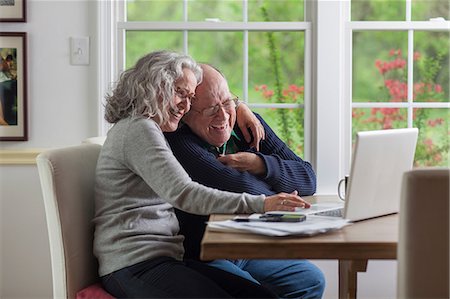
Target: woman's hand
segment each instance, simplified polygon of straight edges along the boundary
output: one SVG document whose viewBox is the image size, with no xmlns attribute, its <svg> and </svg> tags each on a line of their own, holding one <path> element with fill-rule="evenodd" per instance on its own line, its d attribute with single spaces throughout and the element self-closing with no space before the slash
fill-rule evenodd
<svg viewBox="0 0 450 299">
<path fill-rule="evenodd" d="M 294 193 L 289 194 L 285 193 L 281 193 L 274 195 L 266 197 L 264 204 L 264 212 L 273 211 L 295 211 L 295 207 L 305 208 L 309 208 L 311 205 L 307 202 L 297 195 L 297 191 L 292 192 Z"/>
<path fill-rule="evenodd" d="M 254 147 L 259 152 L 259 145 L 260 141 L 265 139 L 265 133 L 264 128 L 261 123 L 249 108 L 244 103 L 240 103 L 236 109 L 236 113 L 237 123 L 239 127 L 242 132 L 245 139 L 249 144 L 250 142 L 250 147 Z M 252 131 L 253 139 L 251 141 L 251 136 L 248 130 Z"/>
</svg>

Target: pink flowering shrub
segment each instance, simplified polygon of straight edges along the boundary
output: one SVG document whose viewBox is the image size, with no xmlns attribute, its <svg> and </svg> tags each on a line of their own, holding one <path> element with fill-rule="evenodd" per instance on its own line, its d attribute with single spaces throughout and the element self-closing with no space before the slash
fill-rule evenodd
<svg viewBox="0 0 450 299">
<path fill-rule="evenodd" d="M 419 128 L 419 138 L 416 150 L 415 162 L 415 166 L 429 166 L 444 165 L 447 163 L 446 159 L 449 148 L 449 133 L 448 129 L 445 125 L 448 121 L 448 112 L 446 118 L 439 115 L 438 109 L 429 109 L 422 108 L 413 110 L 413 126 Z M 389 53 L 390 60 L 384 61 L 377 59 L 375 65 L 383 79 L 384 84 L 380 89 L 382 92 L 384 99 L 390 102 L 406 102 L 408 98 L 407 73 L 406 68 L 406 61 L 402 56 L 401 50 L 392 49 Z M 440 67 L 440 54 L 435 58 L 424 59 L 419 52 L 414 53 L 414 60 L 418 67 L 418 73 L 422 76 L 421 80 L 415 80 L 413 88 L 413 102 L 440 102 L 445 101 L 445 95 L 441 85 L 434 83 L 435 76 Z M 366 115 L 366 112 L 361 109 L 354 109 L 352 116 L 355 124 L 352 130 L 371 129 L 386 129 L 406 127 L 407 115 L 405 109 L 387 107 L 381 108 L 370 108 L 370 115 Z M 421 58 L 425 61 L 421 64 L 418 63 Z M 444 134 L 438 133 L 444 130 Z"/>
<path fill-rule="evenodd" d="M 298 86 L 294 84 L 290 84 L 287 88 L 282 90 L 282 96 L 275 100 L 275 94 L 274 90 L 268 88 L 266 84 L 256 85 L 255 90 L 261 93 L 264 99 L 270 102 L 287 103 L 297 103 L 303 100 L 304 90 L 304 86 Z"/>
</svg>

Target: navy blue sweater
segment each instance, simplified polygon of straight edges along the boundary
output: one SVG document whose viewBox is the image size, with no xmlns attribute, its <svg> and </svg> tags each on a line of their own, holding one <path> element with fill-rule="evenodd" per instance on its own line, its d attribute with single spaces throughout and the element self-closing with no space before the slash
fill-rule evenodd
<svg viewBox="0 0 450 299">
<path fill-rule="evenodd" d="M 237 141 L 238 151 L 254 152 L 264 161 L 267 171 L 265 176 L 257 176 L 245 171 L 241 172 L 218 161 L 215 154 L 209 150 L 210 146 L 191 131 L 186 124 L 175 132 L 165 134 L 175 156 L 193 180 L 210 187 L 233 192 L 246 192 L 252 194 L 262 194 L 271 195 L 281 192 L 289 193 L 297 190 L 301 196 L 312 195 L 316 190 L 316 176 L 310 163 L 304 161 L 289 149 L 283 141 L 279 139 L 273 131 L 257 113 L 256 115 L 264 127 L 267 138 L 260 143 L 260 152 L 257 152 L 246 143 L 241 131 L 236 124 L 234 131 L 241 141 Z M 176 211 L 180 224 L 180 233 L 185 236 L 184 244 L 186 252 L 185 258 L 199 258 L 200 243 L 208 217 L 190 214 L 180 211 Z"/>
</svg>

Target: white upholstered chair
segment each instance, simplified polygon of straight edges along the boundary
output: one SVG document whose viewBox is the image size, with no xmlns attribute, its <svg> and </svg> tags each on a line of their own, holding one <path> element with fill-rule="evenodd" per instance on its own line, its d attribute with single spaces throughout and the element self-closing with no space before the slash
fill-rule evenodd
<svg viewBox="0 0 450 299">
<path fill-rule="evenodd" d="M 403 179 L 400 215 L 400 226 L 398 252 L 398 298 L 449 298 L 449 199 L 449 192 L 450 168 L 423 168 L 410 171 L 405 173 Z"/>
<path fill-rule="evenodd" d="M 83 143 L 92 144 L 96 144 L 103 145 L 106 139 L 106 136 L 97 136 L 95 137 L 91 137 L 86 139 L 81 142 Z"/>
<path fill-rule="evenodd" d="M 95 170 L 101 146 L 97 144 L 83 144 L 81 145 L 46 151 L 37 156 L 37 163 L 45 206 L 50 245 L 53 287 L 53 298 L 75 298 L 80 291 L 84 291 L 82 298 L 107 298 L 108 294 L 98 285 L 98 266 L 97 261 L 93 254 L 93 233 L 94 229 L 92 221 L 94 213 L 94 186 Z M 92 296 L 92 290 L 98 294 Z"/>
</svg>

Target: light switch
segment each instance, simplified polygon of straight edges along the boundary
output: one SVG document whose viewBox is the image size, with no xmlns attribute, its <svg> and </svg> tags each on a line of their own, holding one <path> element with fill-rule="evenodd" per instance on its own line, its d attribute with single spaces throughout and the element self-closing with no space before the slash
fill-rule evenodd
<svg viewBox="0 0 450 299">
<path fill-rule="evenodd" d="M 89 65 L 89 37 L 71 37 L 71 44 L 70 48 L 71 52 L 71 64 L 74 65 Z"/>
</svg>

